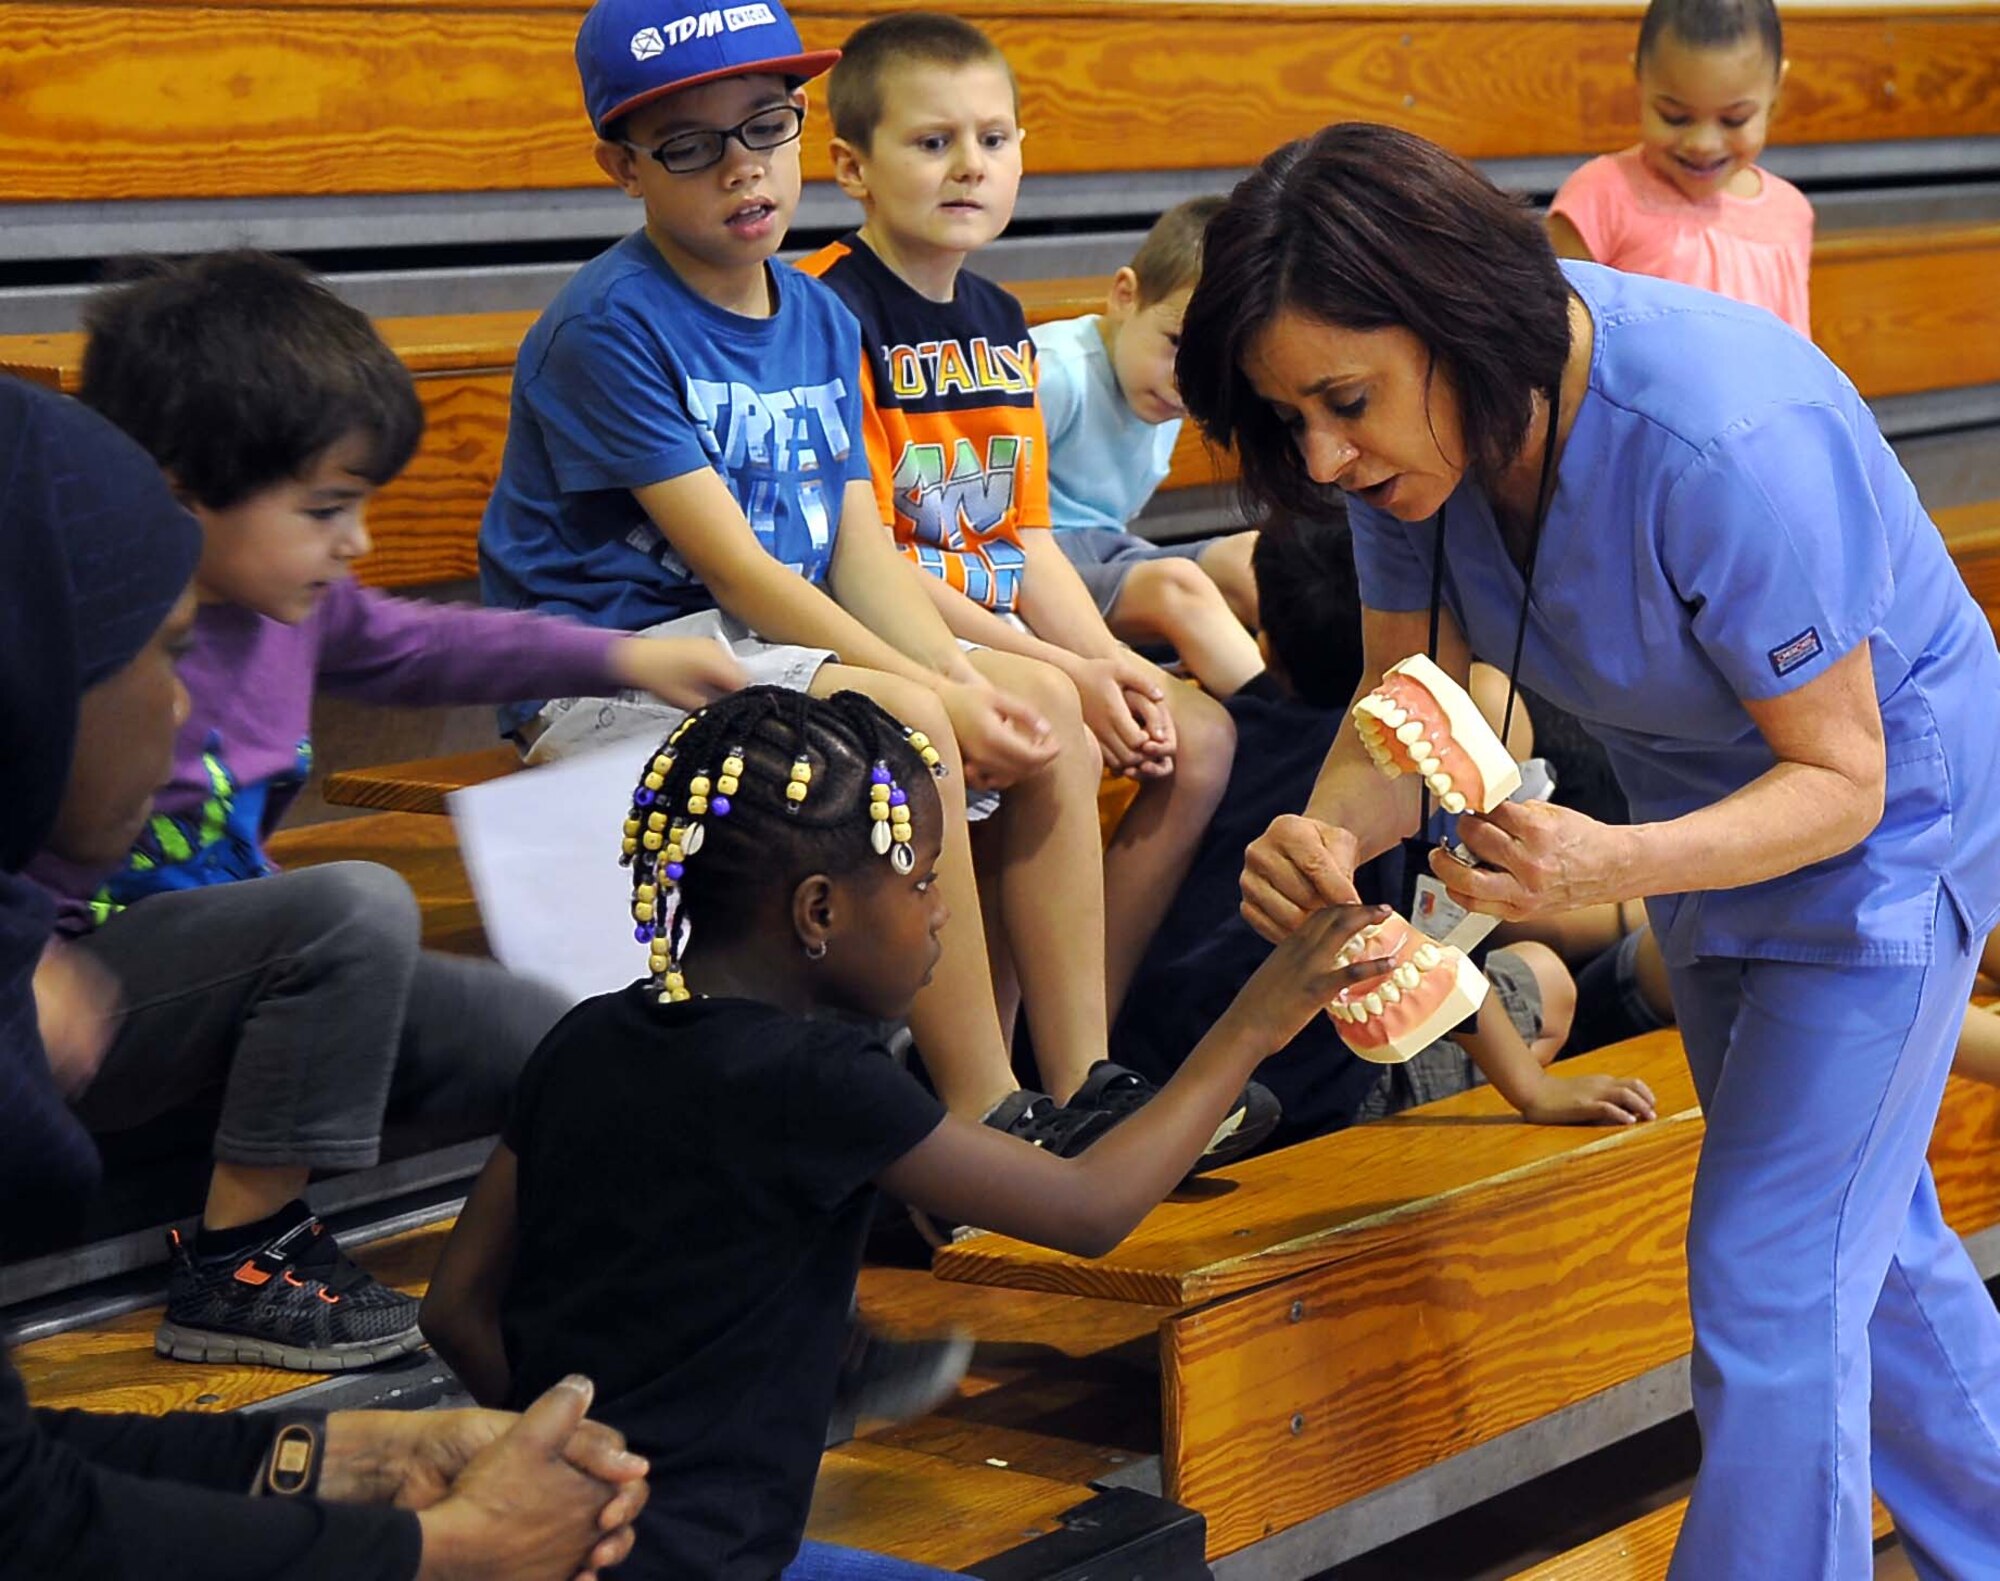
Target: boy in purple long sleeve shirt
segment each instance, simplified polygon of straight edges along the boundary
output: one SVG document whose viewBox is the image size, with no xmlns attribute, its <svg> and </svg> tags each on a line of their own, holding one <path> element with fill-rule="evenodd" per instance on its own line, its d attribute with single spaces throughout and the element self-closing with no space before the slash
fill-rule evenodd
<svg viewBox="0 0 2000 1581">
<path fill-rule="evenodd" d="M 147 447 L 204 529 L 197 627 L 180 670 L 189 695 L 171 778 L 126 865 L 108 877 L 41 861 L 34 874 L 62 898 L 65 932 L 119 984 L 116 1037 L 94 1079 L 73 1101 L 85 1124 L 106 1140 L 179 1116 L 213 1127 L 215 1163 L 199 1232 L 175 1248 L 159 1351 L 186 1359 L 335 1371 L 387 1359 L 419 1345 L 415 1301 L 377 1283 L 342 1254 L 301 1198 L 310 1171 L 373 1165 L 386 1130 L 432 1146 L 496 1131 L 520 1066 L 566 1006 L 560 997 L 491 963 L 421 951 L 415 897 L 391 870 L 358 861 L 277 874 L 263 845 L 311 769 L 311 699 L 319 687 L 375 702 L 476 703 L 641 689 L 691 709 L 742 682 L 738 665 L 715 643 L 634 639 L 549 617 L 396 599 L 355 585 L 350 563 L 368 550 L 365 503 L 414 453 L 424 420 L 409 374 L 366 319 L 295 266 L 268 255 L 234 252 L 163 267 L 92 304 L 82 397 Z"/>
</svg>

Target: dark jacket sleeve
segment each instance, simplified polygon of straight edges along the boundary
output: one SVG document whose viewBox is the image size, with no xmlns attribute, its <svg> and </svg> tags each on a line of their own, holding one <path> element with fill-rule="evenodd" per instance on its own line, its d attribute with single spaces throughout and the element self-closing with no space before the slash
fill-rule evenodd
<svg viewBox="0 0 2000 1581">
<path fill-rule="evenodd" d="M 304 1499 L 251 1499 L 246 1492 L 274 1426 L 233 1416 L 155 1418 L 32 1411 L 12 1365 L 0 1359 L 0 1550 L 9 1572 L 54 1581 L 255 1581 L 413 1581 L 422 1553 L 417 1517 L 405 1511 L 321 1503 Z"/>
</svg>

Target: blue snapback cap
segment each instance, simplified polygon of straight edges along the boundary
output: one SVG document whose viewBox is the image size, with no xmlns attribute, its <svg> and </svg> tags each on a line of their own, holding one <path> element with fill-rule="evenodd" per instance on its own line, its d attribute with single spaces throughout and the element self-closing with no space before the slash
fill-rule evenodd
<svg viewBox="0 0 2000 1581">
<path fill-rule="evenodd" d="M 736 4 L 704 4 L 697 0 L 596 0 L 584 19 L 576 39 L 575 56 L 591 124 L 601 135 L 608 124 L 642 105 L 677 90 L 722 77 L 765 72 L 801 82 L 821 74 L 839 60 L 838 50 L 807 51 L 780 0 L 759 0 Z"/>
</svg>

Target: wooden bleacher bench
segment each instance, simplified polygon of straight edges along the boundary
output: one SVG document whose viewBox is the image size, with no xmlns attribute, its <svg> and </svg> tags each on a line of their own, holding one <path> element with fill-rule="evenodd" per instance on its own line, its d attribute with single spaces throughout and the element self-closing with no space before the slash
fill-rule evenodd
<svg viewBox="0 0 2000 1581">
<path fill-rule="evenodd" d="M 1689 1352 L 1683 1236 L 1702 1123 L 1675 1033 L 1664 1032 L 1574 1060 L 1568 1069 L 1641 1075 L 1660 1099 L 1658 1121 L 1610 1131 L 1525 1127 L 1488 1088 L 1248 1161 L 1160 1208 L 1111 1255 L 1089 1262 L 996 1236 L 977 1236 L 941 1250 L 934 1265 L 938 1277 L 1171 1308 L 1159 1331 L 1162 1491 L 1208 1517 L 1211 1559 L 1233 1553 L 1677 1361 Z M 1931 1152 L 1948 1219 L 1963 1232 L 2000 1225 L 2000 1091 L 1953 1080 Z"/>
<path fill-rule="evenodd" d="M 459 954 L 484 955 L 488 952 L 483 926 L 451 825 L 444 819 L 405 812 L 384 813 L 281 830 L 267 842 L 268 854 L 282 868 L 304 868 L 336 861 L 356 860 L 380 863 L 403 876 L 417 898 L 422 919 L 422 937 L 425 947 Z"/>
<path fill-rule="evenodd" d="M 1686 1499 L 1672 1502 L 1572 1550 L 1517 1573 L 1512 1581 L 1664 1581 L 1687 1508 Z M 1889 1516 L 1878 1501 L 1873 1509 L 1873 1534 L 1878 1543 L 1894 1531 Z"/>
<path fill-rule="evenodd" d="M 422 7 L 375 0 L 208 0 L 199 7 L 13 0 L 0 8 L 0 65 L 35 91 L 0 96 L 0 192 L 18 202 L 561 190 L 600 185 L 578 106 L 571 48 L 582 0 L 464 0 Z M 988 31 L 1017 72 L 1035 173 L 1091 175 L 1125 171 L 1139 149 L 1154 169 L 1227 169 L 1252 164 L 1280 141 L 1315 130 L 1334 114 L 1391 121 L 1482 159 L 1620 147 L 1639 118 L 1630 61 L 1636 4 L 1429 5 L 1176 3 L 1168 13 L 1124 0 L 966 0 L 956 10 Z M 1996 101 L 1976 63 L 2000 56 L 2000 13 L 1971 0 L 1962 5 L 1854 4 L 1787 15 L 1790 73 L 1778 130 L 1787 143 L 1811 144 L 1977 137 L 1995 131 Z M 796 0 L 791 8 L 809 48 L 836 46 L 869 11 L 850 0 Z M 823 130 L 803 146 L 806 178 L 824 182 L 831 169 Z M 163 93 L 162 83 L 226 85 L 226 91 Z M 815 84 L 815 126 L 824 129 L 823 84 Z M 83 163 L 64 156 L 81 143 L 96 156 Z"/>
</svg>

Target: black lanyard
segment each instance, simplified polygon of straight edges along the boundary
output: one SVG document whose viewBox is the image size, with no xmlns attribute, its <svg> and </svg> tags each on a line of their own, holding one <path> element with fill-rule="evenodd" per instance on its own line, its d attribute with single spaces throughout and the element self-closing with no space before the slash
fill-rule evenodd
<svg viewBox="0 0 2000 1581">
<path fill-rule="evenodd" d="M 1546 393 L 1548 413 L 1537 495 L 1523 570 L 1524 588 L 1508 675 L 1508 688 L 1500 735 L 1504 745 L 1509 734 L 1518 691 L 1518 676 L 1529 618 L 1533 584 L 1546 518 L 1552 499 L 1560 393 L 1559 385 Z M 1436 517 L 1427 655 L 1436 662 L 1441 618 L 1446 507 L 1441 505 Z M 1415 844 L 1420 848 L 1426 839 L 1431 817 L 1429 784 L 1420 777 L 1420 824 Z"/>
</svg>

